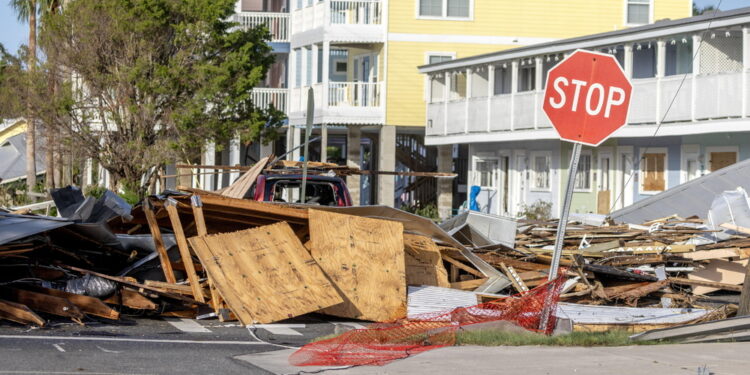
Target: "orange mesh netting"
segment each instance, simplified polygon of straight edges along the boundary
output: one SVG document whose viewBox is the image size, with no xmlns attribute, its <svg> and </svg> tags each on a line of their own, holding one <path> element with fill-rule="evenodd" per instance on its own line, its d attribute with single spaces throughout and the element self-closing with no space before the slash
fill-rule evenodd
<svg viewBox="0 0 750 375">
<path fill-rule="evenodd" d="M 543 319 L 547 320 L 546 328 L 543 333 L 550 334 L 555 326 L 555 312 L 562 287 L 566 279 L 562 276 L 522 294 L 504 298 L 481 304 L 442 312 L 422 314 L 415 318 L 385 323 L 375 323 L 364 329 L 353 330 L 333 338 L 308 344 L 291 355 L 289 359 L 290 364 L 298 366 L 332 366 L 381 365 L 432 349 L 454 345 L 456 341 L 456 331 L 463 326 L 499 321 L 508 321 L 532 331 L 542 332 L 539 328 Z"/>
</svg>

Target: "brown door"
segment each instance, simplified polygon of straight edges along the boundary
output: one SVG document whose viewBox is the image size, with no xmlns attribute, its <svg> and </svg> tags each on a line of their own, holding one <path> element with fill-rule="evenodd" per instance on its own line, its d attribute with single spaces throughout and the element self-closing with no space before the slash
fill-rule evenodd
<svg viewBox="0 0 750 375">
<path fill-rule="evenodd" d="M 657 153 L 647 153 L 643 155 L 642 166 L 644 174 L 643 183 L 643 191 L 665 191 L 665 154 Z"/>
<path fill-rule="evenodd" d="M 731 165 L 737 163 L 737 154 L 734 152 L 710 152 L 710 171 L 713 172 Z"/>
</svg>

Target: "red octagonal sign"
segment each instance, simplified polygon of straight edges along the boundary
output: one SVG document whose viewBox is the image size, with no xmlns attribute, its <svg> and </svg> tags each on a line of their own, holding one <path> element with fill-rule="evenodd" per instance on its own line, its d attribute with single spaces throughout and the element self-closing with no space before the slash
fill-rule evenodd
<svg viewBox="0 0 750 375">
<path fill-rule="evenodd" d="M 543 106 L 545 112 L 563 140 L 597 146 L 618 129 L 626 124 L 632 90 L 632 86 L 616 59 L 612 55 L 578 50 L 549 71 Z"/>
</svg>

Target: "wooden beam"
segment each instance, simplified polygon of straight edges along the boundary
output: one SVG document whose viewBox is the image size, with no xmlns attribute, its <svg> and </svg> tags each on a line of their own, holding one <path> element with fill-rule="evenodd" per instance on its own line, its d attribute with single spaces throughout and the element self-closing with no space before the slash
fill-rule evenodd
<svg viewBox="0 0 750 375">
<path fill-rule="evenodd" d="M 675 278 L 671 277 L 666 280 L 673 284 L 695 286 L 702 286 L 719 289 L 738 292 L 742 292 L 742 285 L 734 285 L 715 282 L 704 281 L 696 280 L 691 280 L 683 278 Z"/>
<path fill-rule="evenodd" d="M 119 293 L 116 293 L 102 301 L 108 304 L 125 306 L 132 309 L 141 310 L 158 310 L 158 305 L 136 291 L 128 288 L 122 288 Z"/>
<path fill-rule="evenodd" d="M 32 291 L 49 295 L 66 299 L 75 305 L 84 313 L 90 315 L 97 316 L 113 320 L 119 320 L 120 313 L 106 306 L 100 299 L 88 296 L 70 293 L 60 290 L 28 285 L 24 285 L 23 288 Z"/>
<path fill-rule="evenodd" d="M 149 228 L 152 235 L 156 250 L 158 252 L 161 265 L 166 281 L 172 283 L 176 283 L 176 279 L 168 255 L 167 250 L 164 244 L 155 214 L 154 214 L 150 200 L 148 198 L 144 200 L 143 210 L 148 222 Z"/>
<path fill-rule="evenodd" d="M 203 211 L 201 196 L 197 195 L 193 195 L 191 198 L 191 205 L 198 236 L 207 236 L 208 232 Z M 221 295 L 216 287 L 210 272 L 206 272 L 208 280 L 211 304 L 221 321 L 221 314 L 219 314 L 219 310 L 226 307 L 225 306 Z"/>
<path fill-rule="evenodd" d="M 471 274 L 478 277 L 483 278 L 486 276 L 479 271 L 470 267 L 459 261 L 450 257 L 450 256 L 443 254 L 441 254 L 442 258 L 454 266 Z"/>
<path fill-rule="evenodd" d="M 26 306 L 18 303 L 4 300 L 0 300 L 0 319 L 7 320 L 26 325 L 33 324 L 42 327 L 47 323 L 44 320 Z"/>
<path fill-rule="evenodd" d="M 206 301 L 204 297 L 199 278 L 196 273 L 188 244 L 184 234 L 183 229 L 177 208 L 176 209 L 177 202 L 170 198 L 166 202 L 165 206 L 169 216 L 180 254 L 181 254 L 182 262 L 185 267 L 187 276 L 191 286 L 194 298 L 198 301 L 202 303 Z M 176 282 L 170 282 L 170 284 L 176 284 Z"/>
<path fill-rule="evenodd" d="M 0 287 L 0 295 L 5 299 L 25 305 L 33 310 L 70 318 L 80 323 L 80 319 L 84 318 L 84 314 L 72 303 L 66 299 L 45 294 L 6 287 Z"/>
<path fill-rule="evenodd" d="M 455 282 L 451 283 L 451 289 L 469 290 L 473 290 L 479 287 L 487 281 L 486 277 L 481 279 L 470 280 Z"/>
</svg>

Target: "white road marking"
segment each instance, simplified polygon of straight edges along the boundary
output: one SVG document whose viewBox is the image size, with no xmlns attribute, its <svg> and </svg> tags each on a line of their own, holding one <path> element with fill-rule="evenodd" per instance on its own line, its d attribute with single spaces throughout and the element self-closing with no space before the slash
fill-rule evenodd
<svg viewBox="0 0 750 375">
<path fill-rule="evenodd" d="M 294 328 L 304 328 L 307 326 L 304 324 L 257 324 L 248 326 L 248 328 L 260 328 L 265 330 L 271 333 L 276 335 L 299 336 L 303 336 L 303 334 L 293 329 Z"/>
<path fill-rule="evenodd" d="M 211 331 L 201 325 L 194 320 L 188 319 L 164 318 L 166 321 L 176 328 L 184 332 L 197 333 L 211 333 Z"/>
<path fill-rule="evenodd" d="M 0 339 L 39 340 L 72 341 L 91 341 L 114 342 L 128 342 L 151 343 L 163 343 L 186 344 L 217 345 L 268 345 L 268 344 L 256 341 L 216 341 L 194 340 L 179 340 L 157 339 L 142 339 L 128 338 L 106 337 L 71 337 L 49 336 L 0 335 Z"/>
<path fill-rule="evenodd" d="M 110 350 L 100 347 L 102 346 L 96 345 L 97 348 L 106 353 L 118 354 L 123 352 L 122 351 L 118 351 Z"/>
<path fill-rule="evenodd" d="M 59 351 L 62 352 L 67 352 L 58 344 L 53 344 L 51 345 Z"/>
</svg>

